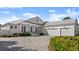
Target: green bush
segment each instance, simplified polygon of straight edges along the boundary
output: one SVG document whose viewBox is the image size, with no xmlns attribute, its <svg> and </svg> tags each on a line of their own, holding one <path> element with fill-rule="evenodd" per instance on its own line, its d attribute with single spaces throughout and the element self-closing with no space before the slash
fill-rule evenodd
<svg viewBox="0 0 79 59">
<path fill-rule="evenodd" d="M 32 36 L 30 35 L 32 34 L 28 33 L 24 32 L 26 33 L 20 33 L 17 35 L 22 36 Z"/>
<path fill-rule="evenodd" d="M 40 33 L 39 35 L 44 35 L 44 33 Z"/>
<path fill-rule="evenodd" d="M 78 51 L 79 49 L 79 36 L 57 36 L 52 38 L 51 39 L 49 45 L 49 47 L 48 47 L 50 51 Z"/>
<path fill-rule="evenodd" d="M 18 35 L 18 33 L 14 33 L 13 35 Z"/>
<path fill-rule="evenodd" d="M 30 34 L 28 31 L 27 36 L 31 36 L 31 32 Z"/>
</svg>

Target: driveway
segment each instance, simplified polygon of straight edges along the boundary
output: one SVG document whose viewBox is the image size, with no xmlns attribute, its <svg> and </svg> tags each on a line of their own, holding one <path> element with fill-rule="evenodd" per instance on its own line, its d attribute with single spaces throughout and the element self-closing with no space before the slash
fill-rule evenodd
<svg viewBox="0 0 79 59">
<path fill-rule="evenodd" d="M 48 51 L 48 47 L 50 39 L 50 36 L 40 36 L 36 37 L 30 36 L 28 37 L 19 37 L 5 38 L 0 38 L 0 51 Z"/>
</svg>

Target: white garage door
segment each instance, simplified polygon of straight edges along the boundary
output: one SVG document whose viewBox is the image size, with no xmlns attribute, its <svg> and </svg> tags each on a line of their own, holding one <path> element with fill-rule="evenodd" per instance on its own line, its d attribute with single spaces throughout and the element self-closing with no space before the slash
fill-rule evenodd
<svg viewBox="0 0 79 59">
<path fill-rule="evenodd" d="M 68 29 L 60 29 L 60 35 L 63 36 L 70 36 L 70 32 L 72 32 Z"/>
<path fill-rule="evenodd" d="M 60 36 L 60 30 L 58 29 L 50 29 L 52 30 L 47 30 L 48 34 L 54 36 Z"/>
</svg>

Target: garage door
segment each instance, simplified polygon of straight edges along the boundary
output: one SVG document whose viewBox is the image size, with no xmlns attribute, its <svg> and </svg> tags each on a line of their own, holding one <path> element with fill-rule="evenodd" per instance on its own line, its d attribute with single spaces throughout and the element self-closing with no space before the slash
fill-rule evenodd
<svg viewBox="0 0 79 59">
<path fill-rule="evenodd" d="M 52 30 L 47 30 L 48 34 L 54 36 L 60 36 L 60 30 L 58 29 L 50 29 Z"/>
<path fill-rule="evenodd" d="M 69 30 L 67 29 L 60 29 L 60 35 L 63 36 L 68 36 L 69 34 Z"/>
<path fill-rule="evenodd" d="M 60 36 L 60 30 L 58 29 L 54 30 L 52 30 L 53 37 L 54 36 Z"/>
</svg>

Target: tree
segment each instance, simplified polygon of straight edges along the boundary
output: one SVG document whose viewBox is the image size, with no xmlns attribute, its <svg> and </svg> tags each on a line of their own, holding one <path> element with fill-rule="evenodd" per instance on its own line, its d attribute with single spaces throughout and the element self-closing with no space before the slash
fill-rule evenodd
<svg viewBox="0 0 79 59">
<path fill-rule="evenodd" d="M 49 21 L 46 21 L 42 24 L 44 25 Z"/>
<path fill-rule="evenodd" d="M 71 19 L 71 17 L 66 17 L 64 18 L 62 19 L 64 20 Z"/>
</svg>

